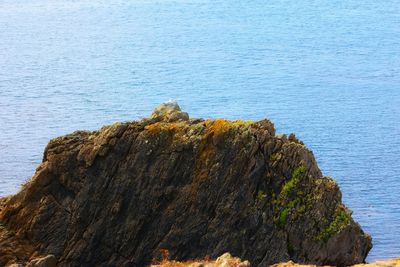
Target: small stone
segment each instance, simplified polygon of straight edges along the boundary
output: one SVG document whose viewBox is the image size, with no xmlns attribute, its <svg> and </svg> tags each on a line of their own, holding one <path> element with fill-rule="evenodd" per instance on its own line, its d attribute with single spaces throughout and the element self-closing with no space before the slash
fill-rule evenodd
<svg viewBox="0 0 400 267">
<path fill-rule="evenodd" d="M 155 109 L 151 115 L 151 119 L 155 119 L 157 120 L 170 122 L 177 121 L 187 121 L 189 120 L 189 116 L 187 112 L 182 112 L 181 109 L 176 101 L 169 101 L 164 103 L 163 103 L 157 107 Z"/>
<path fill-rule="evenodd" d="M 170 101 L 163 103 L 156 107 L 152 113 L 150 118 L 154 118 L 163 117 L 171 113 L 177 112 L 181 112 L 181 109 L 176 101 Z"/>
</svg>

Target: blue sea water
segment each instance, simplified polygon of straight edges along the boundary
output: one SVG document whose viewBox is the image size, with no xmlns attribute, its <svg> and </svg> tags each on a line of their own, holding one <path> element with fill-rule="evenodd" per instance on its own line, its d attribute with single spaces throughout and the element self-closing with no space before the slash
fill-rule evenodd
<svg viewBox="0 0 400 267">
<path fill-rule="evenodd" d="M 353 216 L 373 238 L 374 247 L 369 256 L 368 261 L 400 256 L 400 0 L 348 0 L 344 1 L 302 0 L 249 1 L 203 0 L 0 0 L 0 195 L 13 194 L 30 177 L 41 160 L 43 150 L 49 139 L 79 129 L 95 129 L 105 124 L 146 117 L 157 104 L 173 98 L 193 117 L 240 119 L 259 119 L 267 117 L 274 121 L 278 132 L 295 132 L 313 151 L 324 174 L 335 177 L 342 189 L 344 202 L 354 211 Z"/>
</svg>

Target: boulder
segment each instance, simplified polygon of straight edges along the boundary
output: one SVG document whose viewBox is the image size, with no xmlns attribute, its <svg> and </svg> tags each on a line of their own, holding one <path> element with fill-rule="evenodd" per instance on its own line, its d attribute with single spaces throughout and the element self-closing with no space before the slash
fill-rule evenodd
<svg viewBox="0 0 400 267">
<path fill-rule="evenodd" d="M 351 217 L 351 211 L 343 205 L 338 184 L 331 178 L 323 176 L 311 151 L 293 135 L 276 135 L 273 123 L 266 119 L 261 121 L 189 120 L 176 103 L 167 103 L 157 108 L 149 119 L 106 126 L 97 131 L 79 131 L 51 140 L 45 150 L 42 162 L 29 182 L 15 195 L 4 200 L 0 212 L 0 223 L 18 239 L 29 243 L 39 255 L 54 254 L 59 266 L 146 266 L 162 257 L 161 251 L 168 250 L 171 258 L 177 260 L 187 260 L 207 257 L 216 258 L 226 252 L 258 266 L 289 261 L 322 265 L 349 265 L 363 262 L 371 246 L 371 239 Z"/>
<path fill-rule="evenodd" d="M 176 101 L 170 101 L 163 103 L 154 109 L 151 115 L 151 119 L 152 119 L 171 122 L 182 120 L 180 121 L 185 121 L 189 120 L 189 116 L 187 112 L 182 112 L 180 107 Z"/>
</svg>

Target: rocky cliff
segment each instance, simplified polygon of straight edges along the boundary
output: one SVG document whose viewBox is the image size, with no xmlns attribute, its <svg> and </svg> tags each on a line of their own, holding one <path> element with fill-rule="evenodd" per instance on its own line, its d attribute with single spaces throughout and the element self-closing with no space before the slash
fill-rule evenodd
<svg viewBox="0 0 400 267">
<path fill-rule="evenodd" d="M 35 255 L 54 255 L 59 266 L 145 266 L 161 257 L 160 251 L 168 250 L 171 258 L 181 260 L 209 257 L 215 258 L 228 251 L 233 255 L 259 266 L 290 260 L 303 263 L 345 265 L 363 262 L 371 246 L 371 239 L 351 217 L 351 213 L 342 203 L 339 187 L 333 179 L 322 175 L 311 152 L 293 135 L 276 135 L 273 124 L 267 119 L 259 122 L 191 119 L 174 103 L 167 103 L 157 108 L 150 118 L 132 122 L 114 124 L 93 132 L 79 131 L 51 140 L 45 150 L 42 162 L 29 182 L 15 195 L 3 200 L 0 216 L 1 229 L 9 234 L 0 235 L 0 243 L 11 236 L 26 247 L 22 256 L 14 256 L 13 252 L 3 250 L 0 265 L 15 262 L 26 262 Z"/>
</svg>

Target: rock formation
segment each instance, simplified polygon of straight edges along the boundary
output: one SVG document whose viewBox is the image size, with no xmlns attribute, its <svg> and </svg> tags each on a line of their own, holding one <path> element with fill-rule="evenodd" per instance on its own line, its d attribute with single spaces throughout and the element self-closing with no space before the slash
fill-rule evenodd
<svg viewBox="0 0 400 267">
<path fill-rule="evenodd" d="M 29 182 L 16 195 L 2 200 L 0 221 L 4 235 L 0 235 L 0 244 L 4 244 L 7 236 L 25 248 L 20 256 L 4 249 L 0 264 L 25 263 L 37 256 L 55 255 L 59 266 L 147 266 L 154 260 L 160 259 L 162 249 L 168 250 L 172 259 L 184 260 L 208 257 L 216 258 L 226 252 L 251 262 L 253 267 L 291 260 L 302 263 L 337 265 L 349 265 L 363 262 L 371 246 L 371 239 L 351 217 L 351 212 L 342 204 L 340 190 L 334 180 L 321 174 L 313 155 L 294 135 L 275 135 L 274 125 L 268 119 L 259 122 L 191 119 L 173 102 L 157 108 L 150 118 L 139 121 L 112 124 L 94 132 L 80 131 L 51 140 L 45 150 L 42 162 Z"/>
</svg>

